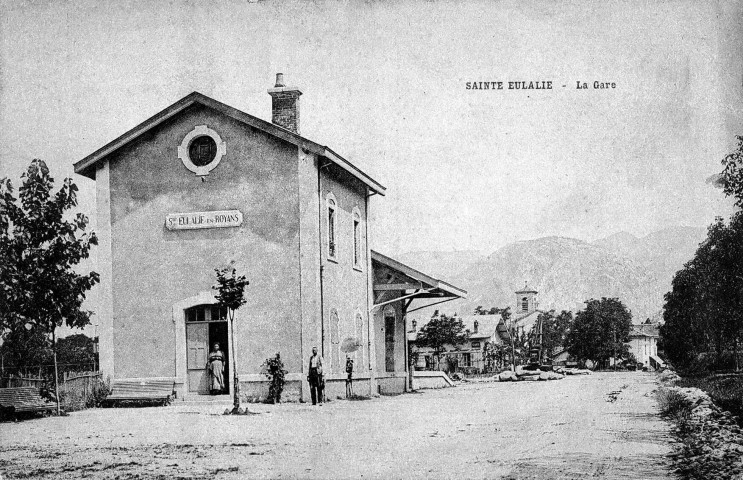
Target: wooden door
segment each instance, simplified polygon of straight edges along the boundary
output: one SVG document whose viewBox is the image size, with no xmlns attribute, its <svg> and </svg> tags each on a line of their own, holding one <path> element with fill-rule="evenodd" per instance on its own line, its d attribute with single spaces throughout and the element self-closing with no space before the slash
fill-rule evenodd
<svg viewBox="0 0 743 480">
<path fill-rule="evenodd" d="M 391 308 L 387 308 L 384 313 L 385 329 L 385 372 L 395 372 L 395 333 L 396 319 L 394 310 Z"/>
<path fill-rule="evenodd" d="M 209 349 L 208 327 L 208 323 L 186 323 L 187 359 L 188 391 L 196 393 L 209 394 L 208 383 L 208 377 L 206 369 L 207 357 Z"/>
</svg>

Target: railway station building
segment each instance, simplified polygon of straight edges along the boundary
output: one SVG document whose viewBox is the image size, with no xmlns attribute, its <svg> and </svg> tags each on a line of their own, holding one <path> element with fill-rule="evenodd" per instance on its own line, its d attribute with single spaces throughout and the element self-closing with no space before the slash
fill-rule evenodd
<svg viewBox="0 0 743 480">
<path fill-rule="evenodd" d="M 279 352 L 288 371 L 284 397 L 290 400 L 308 400 L 307 362 L 315 345 L 323 357 L 327 397 L 344 394 L 346 354 L 355 361 L 354 390 L 357 395 L 404 392 L 408 370 L 405 317 L 412 302 L 437 302 L 466 296 L 466 292 L 370 250 L 369 211 L 386 194 L 383 185 L 331 149 L 300 135 L 300 89 L 286 86 L 280 73 L 269 93 L 272 103 L 272 121 L 265 121 L 194 91 L 76 163 L 75 172 L 95 181 L 98 248 L 99 343 L 101 371 L 113 380 L 172 379 L 178 399 L 207 394 L 206 359 L 211 345 L 218 342 L 228 358 L 225 378 L 231 392 L 233 355 L 244 400 L 258 400 L 267 396 L 267 380 L 260 370 L 264 360 Z M 236 312 L 233 336 L 215 298 L 216 269 L 230 267 L 248 278 L 247 303 Z M 341 345 L 350 341 L 358 348 L 349 354 L 341 350 Z"/>
</svg>

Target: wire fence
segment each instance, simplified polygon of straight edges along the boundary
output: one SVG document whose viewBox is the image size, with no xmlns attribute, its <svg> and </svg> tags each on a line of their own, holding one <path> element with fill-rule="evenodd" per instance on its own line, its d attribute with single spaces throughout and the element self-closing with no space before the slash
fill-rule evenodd
<svg viewBox="0 0 743 480">
<path fill-rule="evenodd" d="M 430 352 L 420 353 L 417 358 L 416 367 L 417 370 L 439 370 L 449 372 L 455 372 L 467 375 L 476 375 L 498 371 L 504 367 L 502 363 L 486 357 L 482 352 L 476 351 L 470 352 L 445 352 L 437 356 Z"/>
<path fill-rule="evenodd" d="M 0 368 L 0 377 L 4 377 L 19 376 L 29 378 L 39 378 L 48 379 L 53 382 L 55 369 L 53 363 L 23 365 L 10 367 L 6 365 Z M 74 363 L 58 363 L 57 368 L 58 378 L 61 383 L 64 380 L 65 376 L 73 372 L 83 372 L 98 371 L 98 366 L 97 362 L 78 362 Z"/>
<path fill-rule="evenodd" d="M 102 373 L 90 371 L 88 372 L 66 372 L 62 382 L 59 387 L 60 391 L 60 399 L 66 411 L 80 410 L 93 405 L 102 382 Z"/>
<path fill-rule="evenodd" d="M 74 411 L 97 405 L 107 394 L 108 385 L 104 381 L 100 372 L 96 371 L 67 371 L 62 374 L 59 383 L 59 398 L 62 408 L 66 411 Z M 51 377 L 12 375 L 0 377 L 0 388 L 33 387 L 37 388 L 42 395 L 53 395 L 54 389 L 53 372 Z"/>
<path fill-rule="evenodd" d="M 28 377 L 11 375 L 6 377 L 0 377 L 0 388 L 34 387 L 41 389 L 47 381 L 46 379 L 39 377 Z"/>
</svg>

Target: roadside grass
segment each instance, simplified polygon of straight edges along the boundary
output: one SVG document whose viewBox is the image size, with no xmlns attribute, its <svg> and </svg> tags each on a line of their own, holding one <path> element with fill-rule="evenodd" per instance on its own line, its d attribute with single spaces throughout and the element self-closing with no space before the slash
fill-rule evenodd
<svg viewBox="0 0 743 480">
<path fill-rule="evenodd" d="M 679 392 L 664 388 L 658 390 L 656 395 L 661 415 L 676 422 L 678 426 L 683 428 L 688 422 L 691 412 L 693 406 L 689 399 Z"/>
<path fill-rule="evenodd" d="M 736 375 L 714 375 L 706 377 L 686 377 L 675 381 L 675 386 L 685 388 L 695 388 L 706 392 L 710 397 L 700 396 L 698 391 L 681 391 L 661 386 L 656 392 L 656 398 L 661 415 L 672 422 L 671 432 L 677 442 L 673 452 L 669 456 L 673 462 L 675 478 L 701 480 L 731 478 L 743 478 L 743 463 L 740 458 L 743 451 L 743 435 L 740 428 L 736 423 L 741 421 L 739 417 L 734 416 L 741 405 L 740 397 L 743 386 L 743 378 Z"/>
<path fill-rule="evenodd" d="M 677 386 L 684 387 L 696 387 L 708 393 L 716 405 L 723 409 L 728 411 L 733 415 L 739 418 L 736 420 L 743 426 L 741 417 L 743 417 L 743 375 L 733 374 L 721 374 L 702 377 L 684 377 L 677 382 Z"/>
</svg>

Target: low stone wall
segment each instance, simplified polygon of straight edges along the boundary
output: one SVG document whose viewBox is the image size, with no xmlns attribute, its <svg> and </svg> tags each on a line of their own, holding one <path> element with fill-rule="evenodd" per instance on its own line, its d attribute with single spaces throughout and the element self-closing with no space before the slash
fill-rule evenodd
<svg viewBox="0 0 743 480">
<path fill-rule="evenodd" d="M 241 402 L 258 403 L 266 401 L 268 395 L 270 382 L 268 380 L 264 381 L 240 381 L 240 392 Z M 286 381 L 281 398 L 281 402 L 300 402 L 301 383 L 298 381 Z"/>
<path fill-rule="evenodd" d="M 331 400 L 343 399 L 347 398 L 346 393 L 346 379 L 334 379 L 332 380 L 326 380 L 325 385 L 325 398 Z M 372 395 L 369 379 L 358 379 L 353 381 L 353 393 L 357 396 L 368 397 Z"/>
<path fill-rule="evenodd" d="M 658 393 L 659 397 L 682 399 L 682 406 L 665 414 L 675 424 L 671 431 L 679 442 L 677 447 L 671 456 L 674 462 L 675 473 L 684 478 L 741 478 L 743 474 L 743 433 L 738 425 L 737 418 L 715 405 L 707 393 L 697 388 L 683 388 L 672 385 L 679 377 L 675 373 L 666 371 L 661 374 L 660 379 L 665 384 Z M 664 409 L 664 402 L 660 401 L 660 407 Z"/>
<path fill-rule="evenodd" d="M 386 377 L 379 377 L 376 379 L 378 391 L 377 393 L 384 395 L 395 395 L 404 393 L 405 389 L 405 384 L 407 380 L 407 376 L 390 376 Z"/>
<path fill-rule="evenodd" d="M 454 383 L 445 372 L 437 371 L 416 371 L 414 374 L 414 388 L 419 389 L 428 389 L 445 388 L 454 386 Z"/>
<path fill-rule="evenodd" d="M 267 400 L 269 389 L 269 381 L 252 381 L 240 381 L 240 393 L 242 401 L 252 403 L 259 403 Z M 342 399 L 346 399 L 346 384 L 345 379 L 341 380 L 337 379 L 326 379 L 324 392 L 326 399 L 331 400 Z M 309 389 L 309 384 L 305 381 L 303 386 L 297 379 L 292 381 L 286 381 L 281 399 L 282 402 L 300 402 L 301 387 Z M 368 397 L 372 395 L 369 378 L 354 380 L 353 385 L 353 391 L 356 396 L 361 396 Z"/>
</svg>

